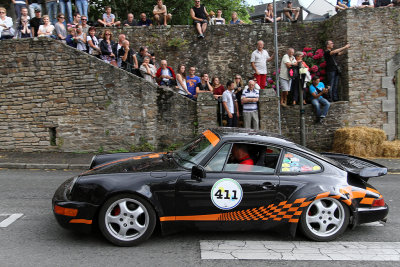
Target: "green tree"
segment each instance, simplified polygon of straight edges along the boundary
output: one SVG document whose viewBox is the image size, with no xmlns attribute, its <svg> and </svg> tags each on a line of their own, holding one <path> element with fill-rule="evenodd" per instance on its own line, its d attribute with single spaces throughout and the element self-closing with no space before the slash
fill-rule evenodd
<svg viewBox="0 0 400 267">
<path fill-rule="evenodd" d="M 112 6 L 112 13 L 115 14 L 118 20 L 125 20 L 128 13 L 133 13 L 136 19 L 139 19 L 140 13 L 146 13 L 149 19 L 153 17 L 152 12 L 157 0 L 143 0 L 139 1 L 129 0 L 92 0 L 90 3 L 90 10 L 89 15 L 92 21 L 96 21 L 101 18 L 104 11 L 105 6 Z M 236 11 L 240 19 L 246 22 L 250 22 L 249 17 L 249 7 L 245 2 L 245 0 L 202 0 L 202 4 L 204 4 L 208 12 L 213 11 L 216 13 L 217 9 L 221 9 L 223 13 L 223 17 L 228 21 L 230 21 L 232 12 Z M 190 17 L 190 9 L 194 4 L 194 0 L 164 0 L 164 4 L 167 6 L 168 12 L 172 14 L 172 24 L 177 25 L 184 25 L 193 23 Z"/>
</svg>

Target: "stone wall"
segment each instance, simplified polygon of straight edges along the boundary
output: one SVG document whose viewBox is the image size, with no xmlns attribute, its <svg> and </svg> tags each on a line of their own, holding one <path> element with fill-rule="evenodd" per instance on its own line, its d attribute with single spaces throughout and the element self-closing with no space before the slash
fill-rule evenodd
<svg viewBox="0 0 400 267">
<path fill-rule="evenodd" d="M 133 75 L 105 63 L 100 60 L 56 41 L 40 38 L 34 39 L 0 41 L 0 82 L 1 86 L 0 99 L 0 149 L 5 150 L 40 151 L 56 150 L 67 151 L 86 151 L 128 149 L 133 145 L 146 143 L 161 147 L 191 139 L 195 131 L 196 111 L 196 103 L 167 89 L 159 88 Z M 51 139 L 55 133 L 56 140 Z"/>
<path fill-rule="evenodd" d="M 395 120 L 388 121 L 388 114 L 384 108 L 384 101 L 388 100 L 392 100 L 393 95 L 388 95 L 388 89 L 383 87 L 382 78 L 386 76 L 387 68 L 387 62 L 400 52 L 400 8 L 376 8 L 374 9 L 352 10 L 344 14 L 343 18 L 347 23 L 347 41 L 352 45 L 345 59 L 348 71 L 347 75 L 349 92 L 348 96 L 350 113 L 348 121 L 350 126 L 360 125 L 381 128 L 386 124 L 394 124 Z M 393 139 L 392 133 L 386 133 L 391 135 Z"/>
<path fill-rule="evenodd" d="M 56 41 L 39 38 L 33 39 L 0 41 L 0 150 L 46 151 L 51 150 L 78 151 L 115 150 L 145 143 L 160 147 L 165 147 L 188 140 L 199 130 L 216 124 L 216 104 L 207 94 L 196 103 L 168 89 L 161 88 Z M 298 50 L 307 45 L 319 49 L 327 39 L 333 39 L 337 48 L 348 42 L 352 45 L 347 54 L 341 56 L 338 60 L 344 71 L 341 81 L 341 99 L 346 101 L 333 103 L 324 125 L 315 125 L 311 104 L 306 107 L 307 145 L 318 150 L 329 150 L 334 130 L 344 126 L 363 125 L 392 130 L 396 108 L 389 106 L 395 103 L 388 87 L 389 73 L 387 66 L 399 51 L 400 42 L 399 8 L 383 8 L 379 9 L 347 10 L 323 22 L 301 23 L 293 24 L 279 22 L 279 59 L 289 46 Z M 249 58 L 257 40 L 265 40 L 267 50 L 272 54 L 273 40 L 272 25 L 229 25 L 209 27 L 205 40 L 198 40 L 192 26 L 186 26 L 112 29 L 115 34 L 125 32 L 134 49 L 146 44 L 159 58 L 166 58 L 175 69 L 179 63 L 197 66 L 198 73 L 205 71 L 214 76 L 220 76 L 223 82 L 239 73 L 246 77 L 252 75 Z M 277 98 L 267 89 L 260 100 L 260 124 L 262 129 L 274 132 L 278 132 L 278 111 Z M 297 106 L 281 110 L 282 120 L 282 134 L 299 142 L 299 112 Z M 270 73 L 274 65 L 269 63 Z"/>
</svg>

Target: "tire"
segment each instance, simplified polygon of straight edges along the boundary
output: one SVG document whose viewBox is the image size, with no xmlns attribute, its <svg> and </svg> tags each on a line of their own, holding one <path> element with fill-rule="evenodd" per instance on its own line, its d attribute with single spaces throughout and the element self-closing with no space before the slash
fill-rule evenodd
<svg viewBox="0 0 400 267">
<path fill-rule="evenodd" d="M 99 228 L 105 238 L 115 245 L 122 246 L 133 246 L 145 241 L 150 237 L 154 230 L 156 223 L 156 215 L 154 210 L 148 202 L 139 196 L 128 194 L 122 194 L 109 198 L 101 208 L 99 214 Z"/>
<path fill-rule="evenodd" d="M 301 229 L 305 236 L 310 239 L 316 241 L 332 241 L 345 232 L 349 224 L 350 215 L 348 207 L 338 200 L 337 199 L 326 197 L 328 198 L 315 199 L 301 215 L 300 224 Z"/>
</svg>

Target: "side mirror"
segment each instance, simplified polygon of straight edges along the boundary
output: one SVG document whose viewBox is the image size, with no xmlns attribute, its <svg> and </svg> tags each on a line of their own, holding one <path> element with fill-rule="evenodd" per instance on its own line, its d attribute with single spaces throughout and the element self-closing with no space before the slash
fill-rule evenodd
<svg viewBox="0 0 400 267">
<path fill-rule="evenodd" d="M 195 180 L 200 181 L 201 179 L 206 177 L 206 173 L 205 169 L 201 166 L 197 165 L 198 166 L 193 166 L 192 169 L 191 175 L 191 179 Z"/>
</svg>

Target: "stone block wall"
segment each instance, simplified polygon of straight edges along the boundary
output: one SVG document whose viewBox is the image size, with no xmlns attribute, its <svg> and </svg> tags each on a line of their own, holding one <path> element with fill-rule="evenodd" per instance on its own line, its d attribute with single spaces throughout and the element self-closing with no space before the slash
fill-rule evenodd
<svg viewBox="0 0 400 267">
<path fill-rule="evenodd" d="M 1 86 L 0 97 L 0 150 L 41 151 L 57 150 L 66 151 L 86 151 L 128 149 L 133 145 L 146 142 L 155 146 L 161 146 L 192 138 L 195 130 L 196 106 L 194 102 L 164 88 L 160 88 L 137 77 L 56 41 L 46 38 L 0 41 L 0 82 Z M 167 144 L 162 140 L 168 140 Z"/>
<path fill-rule="evenodd" d="M 42 151 L 56 150 L 67 151 L 81 151 L 114 150 L 145 142 L 161 147 L 167 147 L 177 142 L 187 141 L 200 129 L 217 126 L 217 106 L 211 96 L 203 95 L 197 103 L 179 95 L 169 89 L 161 88 L 56 41 L 41 38 L 32 39 L 0 41 L 0 150 Z M 333 104 L 324 125 L 315 125 L 311 105 L 306 106 L 307 145 L 318 150 L 329 150 L 334 130 L 343 126 L 363 125 L 392 130 L 390 134 L 394 135 L 391 124 L 395 123 L 395 109 L 387 107 L 392 102 L 393 94 L 388 91 L 388 63 L 400 50 L 400 8 L 384 8 L 380 9 L 347 10 L 323 22 L 289 24 L 279 22 L 279 59 L 289 46 L 299 50 L 306 46 L 320 48 L 326 40 L 332 39 L 338 48 L 348 42 L 352 45 L 348 53 L 338 58 L 344 72 L 341 81 L 341 99 L 349 101 Z M 193 26 L 185 26 L 113 29 L 114 36 L 125 32 L 135 50 L 144 44 L 156 53 L 158 60 L 165 58 L 174 69 L 181 63 L 198 67 L 197 75 L 206 70 L 212 76 L 220 76 L 223 83 L 238 73 L 245 77 L 251 76 L 250 55 L 259 39 L 264 40 L 266 49 L 272 54 L 273 48 L 273 33 L 272 24 L 252 25 L 234 25 L 210 26 L 204 40 L 197 40 Z M 260 127 L 271 132 L 278 132 L 277 100 L 271 92 L 264 91 L 260 100 Z M 281 110 L 282 120 L 282 134 L 299 142 L 299 113 L 296 106 Z M 273 64 L 269 63 L 270 73 L 274 70 Z"/>
<path fill-rule="evenodd" d="M 349 123 L 351 126 L 360 125 L 381 128 L 386 124 L 395 124 L 394 118 L 388 121 L 388 114 L 383 105 L 386 100 L 392 100 L 393 94 L 388 94 L 387 88 L 383 88 L 382 78 L 386 76 L 387 68 L 387 62 L 391 60 L 396 54 L 400 52 L 400 8 L 380 8 L 359 10 L 355 9 L 345 13 L 343 18 L 347 23 L 347 41 L 352 45 L 346 57 L 348 86 L 349 90 L 348 96 L 350 113 L 349 116 Z M 393 136 L 393 132 L 386 133 Z"/>
</svg>

